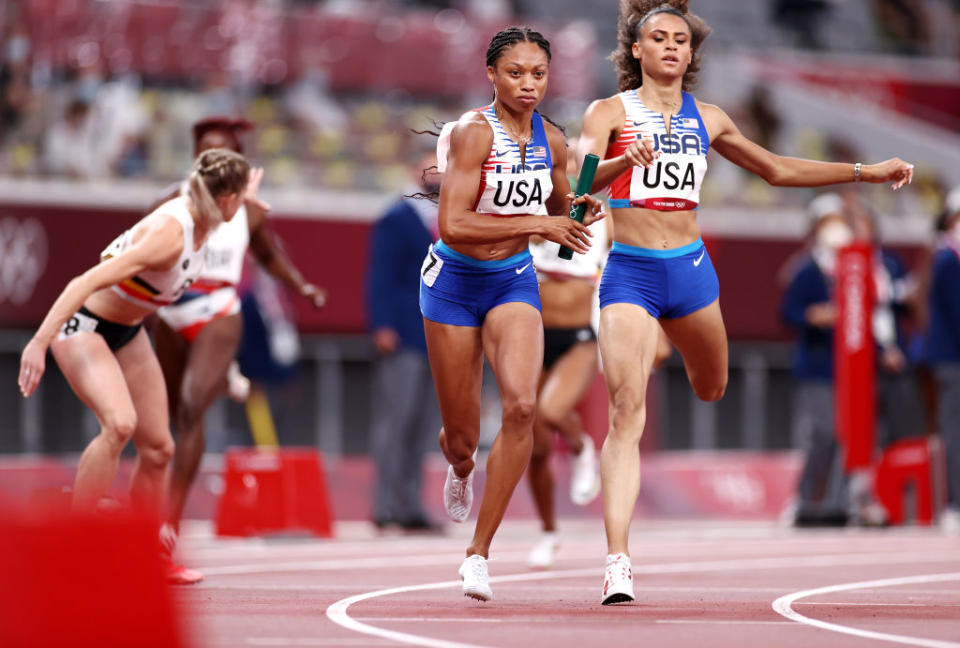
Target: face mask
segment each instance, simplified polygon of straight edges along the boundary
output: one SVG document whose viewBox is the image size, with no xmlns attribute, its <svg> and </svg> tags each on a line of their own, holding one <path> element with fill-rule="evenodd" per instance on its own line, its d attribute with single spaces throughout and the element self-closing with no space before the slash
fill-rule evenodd
<svg viewBox="0 0 960 648">
<path fill-rule="evenodd" d="M 836 250 L 847 245 L 853 241 L 853 235 L 851 229 L 845 224 L 838 222 L 831 222 L 823 226 L 817 231 L 816 238 L 816 246 L 831 250 Z"/>
</svg>

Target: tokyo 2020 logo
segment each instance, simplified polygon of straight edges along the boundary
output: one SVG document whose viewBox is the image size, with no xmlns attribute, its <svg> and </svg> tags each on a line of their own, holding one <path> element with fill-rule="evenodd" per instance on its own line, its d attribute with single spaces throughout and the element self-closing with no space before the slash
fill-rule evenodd
<svg viewBox="0 0 960 648">
<path fill-rule="evenodd" d="M 47 238 L 43 226 L 36 218 L 28 218 L 23 220 L 10 216 L 0 217 L 0 304 L 8 303 L 16 305 L 21 305 L 30 299 L 36 286 L 46 267 L 48 252 Z"/>
</svg>

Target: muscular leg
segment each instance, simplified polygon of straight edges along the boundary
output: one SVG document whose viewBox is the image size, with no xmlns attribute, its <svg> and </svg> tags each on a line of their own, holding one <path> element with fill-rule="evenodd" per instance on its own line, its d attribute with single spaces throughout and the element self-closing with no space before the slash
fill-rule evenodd
<svg viewBox="0 0 960 648">
<path fill-rule="evenodd" d="M 656 320 L 644 309 L 633 304 L 617 303 L 606 306 L 600 313 L 599 341 L 610 400 L 610 429 L 601 451 L 601 473 L 604 507 L 604 520 L 609 554 L 628 553 L 628 539 L 630 522 L 640 488 L 640 467 L 639 444 L 645 426 L 647 385 L 656 353 L 659 330 Z"/>
<path fill-rule="evenodd" d="M 592 383 L 596 369 L 596 342 L 577 343 L 555 363 L 546 377 L 538 395 L 537 417 L 534 429 L 534 443 L 528 471 L 528 477 L 535 503 L 545 531 L 555 531 L 553 488 L 554 482 L 548 459 L 552 448 L 552 431 L 557 430 L 568 444 L 574 454 L 579 454 L 583 448 L 582 436 L 584 432 L 580 419 L 574 408 L 582 399 Z"/>
<path fill-rule="evenodd" d="M 442 452 L 458 477 L 466 478 L 474 468 L 473 454 L 479 444 L 482 372 L 482 350 L 480 328 L 442 324 L 424 319 L 425 332 L 431 371 L 433 376 L 443 424 L 439 434 L 439 442 Z"/>
<path fill-rule="evenodd" d="M 554 483 L 552 472 L 549 465 L 549 461 L 553 442 L 553 428 L 538 414 L 534 424 L 532 452 L 527 470 L 528 479 L 535 506 L 542 523 L 542 527 L 545 532 L 551 532 L 556 530 L 553 493 Z M 538 393 L 538 404 L 540 398 Z"/>
<path fill-rule="evenodd" d="M 189 348 L 189 344 L 175 331 L 158 316 L 154 330 L 155 353 L 160 364 L 166 387 L 169 412 L 175 412 L 179 405 L 179 397 L 182 380 Z"/>
<path fill-rule="evenodd" d="M 578 343 L 564 354 L 556 363 L 540 392 L 538 404 L 538 419 L 544 420 L 547 425 L 557 430 L 569 445 L 574 454 L 578 454 L 582 448 L 582 436 L 584 430 L 574 409 L 586 394 L 594 380 L 597 366 L 597 346 L 594 341 Z"/>
<path fill-rule="evenodd" d="M 54 340 L 51 350 L 62 372 L 77 395 L 95 414 L 101 426 L 100 434 L 89 443 L 79 461 L 74 486 L 72 506 L 76 510 L 84 511 L 93 509 L 116 476 L 121 452 L 132 437 L 137 424 L 137 414 L 118 362 L 101 336 L 91 333 L 81 333 L 64 340 Z"/>
<path fill-rule="evenodd" d="M 117 351 L 116 356 L 121 367 L 137 414 L 137 425 L 132 439 L 137 449 L 137 457 L 131 480 L 131 503 L 135 508 L 159 519 L 164 513 L 167 468 L 174 453 L 174 443 L 169 429 L 168 407 L 162 371 L 145 332 L 141 330 L 133 340 Z"/>
<path fill-rule="evenodd" d="M 682 356 L 690 384 L 699 398 L 705 401 L 717 401 L 724 395 L 728 378 L 728 344 L 718 299 L 711 304 L 683 317 L 672 319 L 661 319 L 661 325 Z"/>
<path fill-rule="evenodd" d="M 528 464 L 533 444 L 533 428 L 536 406 L 536 393 L 542 365 L 543 349 L 542 325 L 539 311 L 528 304 L 515 302 L 497 306 L 487 314 L 482 330 L 483 348 L 497 379 L 502 408 L 502 423 L 487 460 L 485 488 L 473 539 L 466 555 L 478 554 L 488 558 L 490 544 L 515 488 Z"/>
<path fill-rule="evenodd" d="M 178 406 L 174 411 L 174 422 L 177 435 L 177 441 L 171 478 L 168 521 L 177 529 L 188 494 L 197 473 L 205 448 L 203 424 L 206 412 L 212 404 L 224 392 L 227 370 L 236 353 L 242 332 L 240 315 L 236 314 L 216 319 L 205 326 L 190 346 L 179 391 Z"/>
</svg>

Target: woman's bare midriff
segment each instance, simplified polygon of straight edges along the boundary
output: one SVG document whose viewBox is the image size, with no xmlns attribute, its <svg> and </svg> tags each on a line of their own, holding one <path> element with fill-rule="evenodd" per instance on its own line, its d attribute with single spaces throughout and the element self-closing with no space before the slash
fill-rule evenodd
<svg viewBox="0 0 960 648">
<path fill-rule="evenodd" d="M 651 249 L 670 249 L 680 247 L 696 241 L 701 235 L 697 221 L 695 210 L 679 211 L 661 211 L 631 207 L 611 209 L 614 227 L 614 241 L 633 246 Z"/>
<path fill-rule="evenodd" d="M 595 288 L 593 282 L 582 279 L 573 279 L 561 280 L 550 279 L 540 283 L 543 325 L 547 328 L 577 328 L 591 325 L 592 296 Z"/>
<path fill-rule="evenodd" d="M 114 323 L 133 326 L 141 323 L 144 318 L 155 311 L 156 309 L 139 306 L 119 296 L 108 287 L 95 292 L 86 299 L 83 305 L 88 310 L 101 318 Z"/>
<path fill-rule="evenodd" d="M 452 250 L 481 261 L 488 261 L 503 260 L 527 250 L 529 246 L 529 239 L 526 235 L 512 239 L 493 243 L 473 244 L 447 244 Z"/>
</svg>

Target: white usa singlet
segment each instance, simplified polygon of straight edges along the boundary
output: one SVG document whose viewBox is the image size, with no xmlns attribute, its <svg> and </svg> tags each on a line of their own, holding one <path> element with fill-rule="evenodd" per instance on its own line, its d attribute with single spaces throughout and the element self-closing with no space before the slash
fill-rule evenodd
<svg viewBox="0 0 960 648">
<path fill-rule="evenodd" d="M 695 210 L 699 203 L 702 181 L 707 169 L 707 154 L 709 147 L 709 137 L 693 96 L 683 92 L 681 109 L 672 116 L 669 133 L 662 114 L 650 110 L 641 101 L 636 90 L 619 93 L 625 112 L 625 122 L 619 138 L 608 147 L 606 158 L 610 159 L 623 154 L 628 145 L 637 139 L 650 138 L 660 155 L 648 169 L 636 166 L 620 175 L 608 188 L 610 208 L 639 207 L 663 211 Z"/>
<path fill-rule="evenodd" d="M 159 212 L 171 215 L 180 223 L 183 231 L 183 249 L 172 269 L 164 271 L 146 270 L 133 277 L 112 286 L 112 290 L 122 297 L 140 306 L 155 309 L 174 302 L 194 282 L 201 272 L 205 253 L 205 246 L 201 245 L 200 249 L 194 251 L 194 220 L 187 207 L 187 198 L 182 196 L 168 201 L 159 206 L 152 214 Z M 135 227 L 119 235 L 100 255 L 103 260 L 118 256 L 131 246 Z"/>
<path fill-rule="evenodd" d="M 519 144 L 510 138 L 497 116 L 493 104 L 477 110 L 485 117 L 493 130 L 494 137 L 489 156 L 482 166 L 480 185 L 474 211 L 497 216 L 508 216 L 546 213 L 545 204 L 553 189 L 551 175 L 553 167 L 551 152 L 540 113 L 534 112 L 532 116 L 532 139 L 526 145 L 524 162 L 522 164 Z"/>
</svg>

